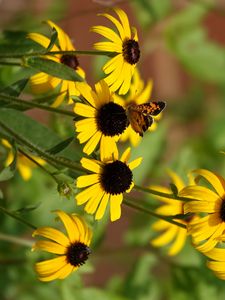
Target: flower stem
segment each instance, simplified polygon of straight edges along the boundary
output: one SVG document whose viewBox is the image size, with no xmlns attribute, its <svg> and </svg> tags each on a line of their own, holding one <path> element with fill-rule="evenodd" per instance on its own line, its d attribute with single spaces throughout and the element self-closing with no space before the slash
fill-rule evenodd
<svg viewBox="0 0 225 300">
<path fill-rule="evenodd" d="M 71 51 L 50 51 L 46 52 L 42 51 L 37 52 L 19 53 L 18 54 L 12 53 L 2 53 L 0 54 L 0 58 L 18 58 L 35 56 L 54 55 L 65 55 L 63 54 L 72 55 L 99 55 L 108 56 L 112 56 L 116 53 L 115 52 L 101 51 L 83 50 L 85 51 L 79 50 L 75 50 Z"/>
<path fill-rule="evenodd" d="M 0 94 L 0 100 L 15 103 L 21 106 L 22 107 L 34 108 L 38 108 L 44 110 L 60 114 L 69 116 L 74 117 L 76 116 L 73 112 L 66 110 L 56 108 L 41 104 L 42 103 L 30 102 L 32 101 L 27 101 L 10 96 Z"/>
<path fill-rule="evenodd" d="M 144 207 L 137 204 L 132 201 L 126 196 L 126 199 L 124 199 L 123 203 L 130 207 L 135 209 L 136 210 L 143 212 L 155 217 L 163 220 L 172 224 L 180 227 L 186 229 L 186 227 L 185 225 L 180 223 L 173 220 L 173 216 L 166 216 L 158 214 Z"/>
<path fill-rule="evenodd" d="M 58 181 L 58 178 L 43 166 L 37 161 L 32 157 L 25 152 L 20 148 L 18 149 L 20 153 L 21 153 L 31 161 L 35 164 L 46 173 L 52 177 L 53 179 L 57 184 L 61 183 L 59 179 Z"/>
<path fill-rule="evenodd" d="M 0 127 L 2 127 L 4 131 L 5 131 L 11 136 L 19 143 L 27 147 L 49 162 L 51 165 L 56 166 L 60 165 L 68 168 L 69 169 L 80 172 L 85 172 L 85 170 L 77 163 L 66 158 L 53 155 L 34 144 L 29 141 L 25 138 L 20 135 L 0 121 Z"/>
<path fill-rule="evenodd" d="M 2 240 L 7 241 L 12 243 L 21 245 L 29 247 L 32 247 L 33 242 L 31 242 L 31 241 L 20 238 L 14 237 L 16 236 L 11 236 L 1 233 L 0 234 L 0 240 Z"/>
<path fill-rule="evenodd" d="M 143 187 L 136 185 L 135 184 L 134 189 L 144 192 L 161 197 L 168 198 L 172 200 L 187 201 L 185 202 L 192 201 L 194 200 L 192 198 L 180 197 L 178 195 L 165 193 L 164 192 L 160 192 L 152 189 Z"/>
<path fill-rule="evenodd" d="M 6 214 L 15 219 L 28 226 L 33 229 L 37 229 L 37 227 L 25 220 L 14 213 L 13 213 L 9 211 L 3 207 L 0 206 L 0 211 L 1 211 Z"/>
</svg>

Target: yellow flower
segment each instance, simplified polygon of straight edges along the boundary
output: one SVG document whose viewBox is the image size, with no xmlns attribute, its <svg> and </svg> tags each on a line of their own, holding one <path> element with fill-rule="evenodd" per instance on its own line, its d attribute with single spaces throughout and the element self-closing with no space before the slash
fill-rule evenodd
<svg viewBox="0 0 225 300">
<path fill-rule="evenodd" d="M 139 105 L 150 101 L 152 90 L 153 83 L 152 80 L 148 80 L 147 84 L 145 85 L 143 80 L 141 78 L 137 68 L 136 68 L 134 72 L 134 74 L 129 91 L 129 93 L 124 97 L 115 94 L 114 98 L 116 103 L 120 104 L 121 106 L 126 107 L 133 103 Z M 120 141 L 124 142 L 128 140 L 130 141 L 133 146 L 136 146 L 140 143 L 141 139 L 140 135 L 132 129 L 132 128 L 130 124 L 122 134 L 120 140 Z M 149 127 L 148 131 L 154 131 L 157 127 L 157 122 L 155 122 Z M 154 120 L 157 121 L 160 119 L 162 114 L 160 114 L 156 116 L 153 116 Z"/>
<path fill-rule="evenodd" d="M 65 278 L 74 271 L 76 271 L 80 266 L 84 264 L 88 257 L 91 252 L 89 247 L 92 236 L 92 232 L 82 218 L 74 214 L 67 214 L 62 211 L 56 211 L 57 214 L 64 226 L 66 230 L 68 236 L 58 230 L 51 227 L 41 227 L 34 231 L 33 236 L 41 236 L 45 238 L 50 239 L 50 241 L 42 240 L 37 241 L 33 246 L 32 250 L 41 250 L 58 255 L 57 257 L 47 260 L 39 262 L 35 264 L 35 269 L 41 281 L 51 281 L 57 279 L 63 279 Z"/>
<path fill-rule="evenodd" d="M 177 254 L 181 251 L 185 244 L 187 235 L 187 230 L 183 228 L 170 223 L 163 220 L 158 220 L 152 225 L 152 229 L 158 232 L 163 232 L 159 236 L 151 240 L 151 244 L 156 247 L 161 247 L 169 244 L 168 255 L 172 256 Z M 155 198 L 165 203 L 155 210 L 159 214 L 166 216 L 171 216 L 183 214 L 183 207 L 184 203 L 182 201 L 161 197 L 156 195 Z M 180 196 L 180 191 L 186 186 L 182 180 L 175 172 L 169 171 L 169 174 L 173 182 L 176 186 L 178 190 L 178 196 Z M 150 186 L 159 192 L 170 193 L 172 191 L 168 188 L 160 186 Z M 190 220 L 187 221 L 178 219 L 174 219 L 175 221 L 186 225 Z"/>
<path fill-rule="evenodd" d="M 47 74 L 42 72 L 32 75 L 30 79 L 31 88 L 34 93 L 44 93 L 56 88 L 56 87 L 60 85 L 60 94 L 51 106 L 55 107 L 59 106 L 67 95 L 69 102 L 67 103 L 73 103 L 71 96 L 78 96 L 79 94 L 75 82 L 61 79 Z M 56 24 L 49 20 L 47 23 L 51 28 L 56 30 L 58 34 L 58 47 L 56 44 L 52 47 L 51 51 L 71 51 L 76 50 L 72 44 L 70 39 L 66 33 L 59 27 Z M 78 58 L 74 55 L 62 54 L 51 55 L 45 56 L 45 58 L 50 59 L 63 64 L 73 69 L 83 78 L 85 78 L 85 74 L 83 70 L 79 66 Z M 51 40 L 47 37 L 38 33 L 31 33 L 27 35 L 31 39 L 46 48 L 47 48 Z"/>
<path fill-rule="evenodd" d="M 32 169 L 37 166 L 35 164 L 25 156 L 20 153 L 18 153 L 17 158 L 17 168 L 20 174 L 25 181 L 27 181 L 31 178 L 32 174 Z M 3 139 L 1 141 L 4 146 L 9 149 L 8 155 L 5 162 L 5 167 L 9 166 L 13 161 L 14 159 L 14 155 L 11 144 L 7 141 L 8 140 Z M 32 158 L 40 164 L 43 165 L 45 164 L 45 161 L 42 159 L 35 156 L 30 155 Z"/>
<path fill-rule="evenodd" d="M 109 28 L 105 26 L 93 26 L 91 30 L 105 37 L 110 41 L 104 42 L 99 42 L 94 44 L 95 49 L 103 51 L 115 52 L 115 56 L 108 61 L 103 67 L 104 74 L 107 74 L 105 80 L 110 87 L 111 91 L 115 91 L 119 90 L 119 94 L 125 94 L 128 92 L 135 67 L 140 57 L 140 52 L 139 48 L 137 32 L 135 28 L 130 28 L 128 17 L 124 11 L 116 7 L 115 11 L 119 18 L 119 20 L 108 14 L 100 14 L 110 20 L 115 26 L 118 32 L 116 32 Z"/>
<path fill-rule="evenodd" d="M 184 206 L 184 213 L 194 213 L 199 214 L 199 218 L 191 223 L 188 227 L 188 232 L 192 235 L 194 244 L 199 251 L 203 252 L 207 252 L 214 248 L 218 242 L 218 238 L 224 233 L 225 227 L 225 180 L 221 176 L 207 170 L 201 169 L 192 171 L 198 175 L 196 181 L 201 177 L 202 177 L 212 186 L 213 190 L 207 187 L 202 186 L 198 185 L 192 186 L 187 186 L 181 191 L 180 196 L 186 197 L 193 198 L 193 201 L 187 202 Z"/>
<path fill-rule="evenodd" d="M 86 143 L 83 150 L 86 154 L 90 155 L 95 149 L 100 142 L 100 154 L 101 160 L 111 157 L 113 153 L 118 157 L 118 152 L 116 144 L 120 134 L 124 131 L 128 124 L 128 121 L 125 109 L 121 106 L 115 103 L 113 96 L 104 80 L 102 80 L 95 85 L 95 91 L 93 91 L 87 83 L 80 83 L 78 88 L 86 104 L 80 103 L 75 103 L 74 112 L 85 118 L 76 122 L 75 123 L 75 128 L 78 133 L 77 137 L 81 143 Z"/>
<path fill-rule="evenodd" d="M 119 160 L 117 155 L 112 156 L 109 160 L 101 161 L 84 158 L 81 159 L 81 165 L 93 174 L 84 175 L 77 178 L 77 188 L 85 188 L 83 191 L 76 195 L 76 199 L 78 206 L 86 203 L 85 207 L 85 211 L 90 214 L 95 214 L 95 219 L 98 220 L 102 218 L 105 212 L 108 202 L 110 202 L 110 213 L 111 221 L 114 221 L 120 218 L 121 214 L 121 205 L 123 198 L 123 193 L 130 192 L 133 187 L 133 175 L 132 170 L 138 166 L 141 162 L 142 158 L 139 158 L 129 163 L 128 162 L 130 155 L 130 148 L 128 148 L 122 155 Z"/>
</svg>

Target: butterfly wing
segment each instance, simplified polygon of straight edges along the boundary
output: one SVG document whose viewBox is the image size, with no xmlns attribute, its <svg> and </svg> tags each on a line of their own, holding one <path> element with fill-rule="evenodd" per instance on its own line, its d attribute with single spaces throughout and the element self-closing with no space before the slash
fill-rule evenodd
<svg viewBox="0 0 225 300">
<path fill-rule="evenodd" d="M 141 114 L 147 115 L 156 116 L 160 113 L 161 113 L 164 108 L 165 108 L 166 104 L 165 102 L 161 101 L 152 101 L 147 103 L 141 104 L 136 106 L 136 110 L 140 111 L 143 113 Z"/>
<path fill-rule="evenodd" d="M 141 113 L 141 112 L 134 109 L 133 110 L 131 106 L 128 110 L 128 118 L 131 126 L 133 130 L 143 137 L 143 132 L 145 132 L 152 124 L 154 120 L 153 119 L 150 115 L 145 115 Z"/>
</svg>

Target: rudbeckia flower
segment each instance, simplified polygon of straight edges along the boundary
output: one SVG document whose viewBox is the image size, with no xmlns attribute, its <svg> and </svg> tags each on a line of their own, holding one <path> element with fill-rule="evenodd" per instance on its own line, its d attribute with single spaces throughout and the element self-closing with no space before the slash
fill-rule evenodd
<svg viewBox="0 0 225 300">
<path fill-rule="evenodd" d="M 68 103 L 73 103 L 71 96 L 78 96 L 79 94 L 74 81 L 70 81 L 61 79 L 47 74 L 43 72 L 41 72 L 31 76 L 30 80 L 31 88 L 34 93 L 45 93 L 51 91 L 60 85 L 60 94 L 51 106 L 56 107 L 60 105 L 67 96 L 68 100 Z M 78 59 L 75 55 L 63 54 L 56 54 L 52 55 L 44 56 L 46 59 L 50 59 L 56 62 L 64 64 L 69 67 L 73 69 L 83 78 L 85 78 L 85 74 L 83 70 L 79 65 Z M 70 39 L 66 33 L 59 27 L 51 21 L 47 21 L 47 23 L 51 28 L 56 30 L 58 34 L 58 47 L 56 44 L 52 47 L 51 51 L 72 51 L 76 49 L 72 44 Z M 41 34 L 37 33 L 29 33 L 27 38 L 29 38 L 46 48 L 47 48 L 50 42 L 49 38 Z"/>
<path fill-rule="evenodd" d="M 193 198 L 193 201 L 188 201 L 184 206 L 184 213 L 194 213 L 199 215 L 199 219 L 192 222 L 188 227 L 188 232 L 192 235 L 194 244 L 199 251 L 203 252 L 207 252 L 211 250 L 215 247 L 218 242 L 218 240 L 225 230 L 225 180 L 219 175 L 210 171 L 202 169 L 197 170 L 193 171 L 197 175 L 196 182 L 202 177 L 210 184 L 212 188 L 205 187 L 198 184 L 193 186 L 187 186 L 181 191 L 180 196 L 191 198 Z"/>
<path fill-rule="evenodd" d="M 158 232 L 161 232 L 161 234 L 150 242 L 153 246 L 157 247 L 161 247 L 169 245 L 168 255 L 172 256 L 177 254 L 181 251 L 185 244 L 187 236 L 187 230 L 183 228 L 170 223 L 163 220 L 158 220 L 152 225 L 152 229 Z M 165 204 L 156 209 L 156 213 L 166 216 L 172 216 L 184 214 L 183 209 L 184 203 L 181 201 L 158 196 L 154 196 L 154 197 Z M 177 188 L 178 192 L 178 196 L 180 196 L 180 191 L 185 187 L 185 183 L 182 180 L 175 172 L 169 171 L 169 174 L 172 180 L 172 182 Z M 171 193 L 171 190 L 168 188 L 160 186 L 150 186 L 155 190 L 166 193 Z M 187 225 L 188 223 L 192 221 L 191 219 L 185 220 L 178 219 L 174 219 L 176 222 Z"/>
<path fill-rule="evenodd" d="M 131 104 L 137 104 L 135 105 L 143 104 L 150 101 L 151 97 L 153 83 L 152 80 L 148 80 L 147 84 L 145 85 L 143 80 L 141 78 L 137 68 L 136 68 L 134 72 L 134 76 L 133 76 L 130 88 L 128 93 L 123 97 L 116 94 L 114 95 L 115 102 L 126 108 L 127 107 Z M 119 140 L 123 142 L 128 141 L 126 140 L 130 141 L 133 146 L 137 146 L 140 143 L 141 139 L 140 135 L 132 129 L 131 125 L 130 124 L 122 134 Z M 150 131 L 154 131 L 157 127 L 157 122 L 161 117 L 161 112 L 158 116 L 153 116 L 155 122 L 150 126 L 148 130 Z"/>
<path fill-rule="evenodd" d="M 85 188 L 83 191 L 76 195 L 76 199 L 78 206 L 86 203 L 85 207 L 85 211 L 90 214 L 95 214 L 95 219 L 97 220 L 102 219 L 109 201 L 110 207 L 110 217 L 112 222 L 120 218 L 121 214 L 121 205 L 123 198 L 123 194 L 130 192 L 133 187 L 133 175 L 132 170 L 138 166 L 141 162 L 142 158 L 139 158 L 129 163 L 128 162 L 130 155 L 130 148 L 128 148 L 122 155 L 120 159 L 114 155 L 109 160 L 101 161 L 84 158 L 81 159 L 81 165 L 93 174 L 84 175 L 77 178 L 77 188 Z"/>
<path fill-rule="evenodd" d="M 32 250 L 40 250 L 51 253 L 55 254 L 58 256 L 51 259 L 39 262 L 35 264 L 35 269 L 41 281 L 51 281 L 57 279 L 63 279 L 65 278 L 74 271 L 76 271 L 80 266 L 84 264 L 88 257 L 91 252 L 89 247 L 91 240 L 92 236 L 92 232 L 82 218 L 74 214 L 67 214 L 62 211 L 57 211 L 56 213 L 63 224 L 67 232 L 67 236 L 62 232 L 54 228 L 50 227 L 41 227 L 34 231 L 33 236 L 41 236 L 50 240 L 40 240 L 35 243 Z"/>
<path fill-rule="evenodd" d="M 118 8 L 114 9 L 116 13 L 119 18 L 119 20 L 109 14 L 100 14 L 108 19 L 115 25 L 117 32 L 105 26 L 93 26 L 91 29 L 92 31 L 101 35 L 110 41 L 98 42 L 94 44 L 94 48 L 98 50 L 104 51 L 115 52 L 115 55 L 103 66 L 103 70 L 106 75 L 107 73 L 105 80 L 110 87 L 111 91 L 115 91 L 119 90 L 119 94 L 125 94 L 128 92 L 133 74 L 137 63 L 139 61 L 140 55 L 137 32 L 135 28 L 130 28 L 128 17 L 124 11 Z"/>
<path fill-rule="evenodd" d="M 32 176 L 32 169 L 36 167 L 35 163 L 34 163 L 21 153 L 18 153 L 17 156 L 17 168 L 22 178 L 26 181 L 28 181 Z M 13 161 L 14 159 L 14 155 L 11 144 L 6 140 L 4 139 L 1 140 L 2 145 L 6 147 L 9 151 L 5 162 L 5 167 L 9 166 Z M 42 159 L 38 157 L 34 156 L 31 155 L 32 158 L 40 164 L 43 165 L 45 164 L 45 161 Z"/>
<path fill-rule="evenodd" d="M 100 142 L 100 154 L 101 160 L 111 157 L 113 153 L 118 156 L 118 152 L 116 144 L 120 134 L 125 130 L 128 124 L 128 121 L 125 109 L 121 105 L 114 103 L 114 96 L 103 79 L 95 85 L 95 90 L 94 92 L 87 83 L 80 83 L 78 88 L 82 97 L 83 97 L 86 103 L 75 103 L 74 112 L 78 115 L 84 117 L 82 120 L 75 122 L 75 128 L 78 133 L 77 137 L 81 143 L 86 143 L 83 149 L 84 153 L 90 155 L 95 149 Z"/>
</svg>

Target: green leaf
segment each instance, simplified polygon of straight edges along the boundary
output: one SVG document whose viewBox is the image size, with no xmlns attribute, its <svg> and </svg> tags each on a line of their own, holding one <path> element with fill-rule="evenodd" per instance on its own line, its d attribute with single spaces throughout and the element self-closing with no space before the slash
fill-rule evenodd
<svg viewBox="0 0 225 300">
<path fill-rule="evenodd" d="M 26 60 L 26 66 L 30 67 L 37 70 L 48 74 L 52 76 L 66 80 L 73 81 L 83 81 L 83 78 L 79 76 L 77 72 L 71 68 L 63 64 L 47 59 L 46 59 L 39 57 L 31 57 Z"/>
<path fill-rule="evenodd" d="M 60 152 L 69 146 L 69 145 L 74 139 L 74 137 L 71 137 L 59 143 L 51 148 L 52 149 L 47 150 L 47 152 L 49 152 L 51 154 L 56 154 Z"/>
<path fill-rule="evenodd" d="M 62 139 L 50 129 L 33 119 L 28 116 L 23 114 L 22 112 L 11 109 L 4 108 L 0 108 L 0 121 L 24 138 L 30 143 L 41 149 L 45 151 L 54 147 L 58 144 L 62 142 Z M 74 160 L 79 160 L 81 155 L 78 151 L 74 151 L 74 148 L 69 148 L 69 147 L 61 152 L 61 156 L 69 158 L 71 157 Z"/>
<path fill-rule="evenodd" d="M 52 49 L 56 42 L 58 38 L 58 33 L 55 28 L 53 28 L 50 40 L 50 42 L 46 50 L 46 52 L 48 52 Z"/>
<path fill-rule="evenodd" d="M 38 44 L 35 45 L 32 41 L 32 43 L 26 44 L 0 44 L 0 58 L 9 57 L 19 57 L 24 56 L 29 53 L 29 54 L 37 52 L 41 52 L 45 53 L 46 51 L 46 49 L 40 45 Z"/>
<path fill-rule="evenodd" d="M 1 90 L 0 89 L 0 93 L 5 94 L 11 96 L 18 97 L 21 93 L 25 87 L 28 82 L 29 79 L 27 78 L 23 78 L 25 79 L 22 79 L 16 82 L 11 85 L 6 87 Z"/>
</svg>

